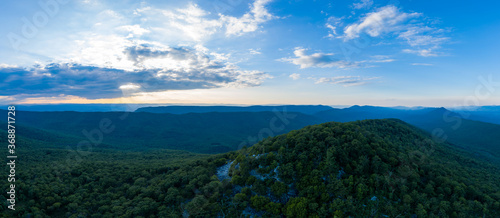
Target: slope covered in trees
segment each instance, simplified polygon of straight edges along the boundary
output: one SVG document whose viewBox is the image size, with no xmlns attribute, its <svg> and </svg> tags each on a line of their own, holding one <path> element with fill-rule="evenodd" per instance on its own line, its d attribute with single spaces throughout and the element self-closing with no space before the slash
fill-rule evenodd
<svg viewBox="0 0 500 218">
<path fill-rule="evenodd" d="M 418 216 L 453 217 L 460 216 L 464 217 L 483 216 L 496 217 L 500 215 L 500 193 L 498 168 L 469 158 L 466 154 L 446 145 L 434 142 L 424 133 L 398 120 L 368 120 L 349 123 L 327 123 L 306 128 L 273 138 L 267 139 L 240 153 L 233 165 L 231 182 L 235 185 L 251 189 L 244 196 L 237 194 L 233 200 L 245 197 L 247 205 L 266 214 L 278 214 L 311 216 L 316 215 L 323 217 L 334 215 L 343 216 L 410 216 L 414 214 Z"/>
<path fill-rule="evenodd" d="M 237 149 L 244 146 L 249 146 L 266 137 L 281 134 L 295 129 L 299 129 L 307 125 L 320 123 L 315 117 L 303 114 L 284 111 L 268 112 L 240 112 L 189 114 L 168 114 L 109 112 L 39 112 L 17 111 L 17 124 L 27 127 L 39 129 L 44 132 L 73 137 L 95 139 L 100 146 L 104 144 L 113 145 L 115 149 L 128 150 L 172 149 L 203 153 L 221 153 Z M 107 132 L 96 133 L 100 128 L 101 122 L 108 124 L 111 131 Z M 26 134 L 27 137 L 36 137 L 36 135 Z M 26 131 L 18 131 L 18 134 L 24 134 Z M 52 138 L 46 138 L 47 142 L 51 142 Z M 102 134 L 102 140 L 98 137 Z M 74 144 L 79 143 L 75 139 Z"/>
<path fill-rule="evenodd" d="M 444 108 L 426 108 L 415 110 L 404 110 L 391 108 L 367 106 L 354 106 L 346 109 L 335 109 L 319 112 L 314 115 L 323 122 L 333 121 L 342 122 L 347 122 L 368 119 L 374 119 L 397 118 L 422 129 L 431 134 L 437 140 L 445 141 L 462 148 L 470 152 L 489 159 L 497 164 L 500 164 L 500 125 L 478 121 L 466 119 L 461 114 L 452 112 Z"/>
<path fill-rule="evenodd" d="M 347 123 L 327 123 L 311 126 L 282 135 L 268 138 L 251 147 L 228 153 L 216 155 L 199 155 L 178 151 L 121 152 L 114 150 L 98 149 L 85 154 L 82 159 L 55 174 L 52 165 L 74 163 L 66 159 L 72 152 L 62 149 L 32 149 L 23 152 L 23 161 L 20 165 L 19 209 L 7 216 L 74 217 L 179 217 L 185 215 L 193 217 L 238 217 L 245 215 L 272 217 L 299 217 L 398 216 L 409 217 L 413 215 L 428 217 L 500 217 L 500 193 L 498 167 L 490 165 L 448 145 L 435 142 L 425 133 L 398 120 L 367 120 Z"/>
<path fill-rule="evenodd" d="M 332 108 L 328 106 L 318 105 L 294 105 L 272 106 L 265 106 L 256 105 L 252 106 L 168 106 L 146 107 L 137 108 L 136 112 L 164 113 L 180 114 L 193 113 L 223 112 L 266 112 L 264 111 L 270 112 L 274 110 L 281 111 L 285 109 L 289 112 L 295 112 L 307 114 L 312 114 L 332 109 Z"/>
<path fill-rule="evenodd" d="M 449 111 L 444 108 L 428 108 L 408 109 L 365 106 L 355 106 L 343 109 L 334 109 L 318 112 L 312 115 L 308 115 L 289 111 L 294 110 L 293 106 L 280 106 L 281 111 L 269 112 L 221 112 L 178 114 L 134 112 L 129 113 L 119 112 L 36 112 L 18 111 L 18 123 L 24 130 L 18 133 L 37 139 L 43 144 L 49 143 L 55 145 L 65 141 L 64 146 L 74 146 L 82 139 L 95 137 L 99 138 L 93 130 L 98 129 L 101 121 L 109 121 L 113 127 L 113 131 L 104 134 L 98 146 L 105 148 L 113 147 L 122 150 L 143 150 L 168 149 L 183 150 L 200 153 L 221 153 L 238 149 L 244 146 L 249 146 L 266 137 L 285 133 L 309 125 L 332 121 L 345 122 L 368 119 L 397 118 L 416 126 L 432 134 L 435 139 L 448 142 L 469 152 L 487 159 L 500 166 L 500 125 L 465 119 L 460 114 Z M 326 108 L 321 106 L 296 106 L 295 109 L 317 109 Z M 260 106 L 254 106 L 258 109 L 271 110 L 272 107 Z M 179 111 L 187 108 L 178 106 Z M 230 110 L 232 106 L 223 110 Z M 47 137 L 52 134 L 56 137 Z"/>
</svg>

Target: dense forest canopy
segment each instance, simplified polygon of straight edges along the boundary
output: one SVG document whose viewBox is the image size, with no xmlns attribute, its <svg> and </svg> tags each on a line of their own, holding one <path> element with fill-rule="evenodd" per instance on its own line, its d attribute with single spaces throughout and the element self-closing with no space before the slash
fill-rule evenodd
<svg viewBox="0 0 500 218">
<path fill-rule="evenodd" d="M 188 215 L 192 217 L 223 217 L 258 216 L 271 217 L 288 216 L 311 217 L 383 216 L 478 217 L 500 217 L 500 193 L 498 167 L 472 157 L 467 153 L 446 144 L 434 142 L 426 133 L 398 120 L 368 120 L 348 123 L 328 123 L 310 126 L 286 134 L 268 138 L 251 147 L 246 147 L 238 151 L 214 155 L 200 155 L 182 151 L 162 150 L 142 152 L 120 151 L 109 148 L 99 148 L 84 154 L 80 161 L 74 161 L 72 152 L 65 149 L 45 147 L 29 138 L 20 138 L 21 142 L 30 146 L 30 150 L 23 150 L 23 158 L 19 160 L 19 177 L 18 210 L 8 212 L 2 204 L 2 209 L 4 216 L 63 217 L 179 217 Z M 53 166 L 62 163 L 68 166 L 55 173 Z"/>
<path fill-rule="evenodd" d="M 342 109 L 335 109 L 325 106 L 263 106 L 241 107 L 215 106 L 208 107 L 186 106 L 153 107 L 144 109 L 150 110 L 169 111 L 173 113 L 119 112 L 46 112 L 18 111 L 18 124 L 26 128 L 34 128 L 33 132 L 45 132 L 69 138 L 91 137 L 92 130 L 97 128 L 104 119 L 116 128 L 106 134 L 99 146 L 109 146 L 122 150 L 133 150 L 137 151 L 161 149 L 184 150 L 199 153 L 221 153 L 238 150 L 244 146 L 250 146 L 267 137 L 281 134 L 307 126 L 331 121 L 340 122 L 348 122 L 367 119 L 374 119 L 397 118 L 428 132 L 437 140 L 445 141 L 480 156 L 500 166 L 500 125 L 497 124 L 467 119 L 476 117 L 473 113 L 482 113 L 492 118 L 493 123 L 498 107 L 482 107 L 475 112 L 453 112 L 443 108 L 417 108 L 413 109 L 366 106 L 354 106 Z M 218 112 L 200 113 L 212 110 Z M 259 112 L 241 112 L 246 110 Z M 225 111 L 241 111 L 239 112 L 223 112 Z M 27 130 L 18 132 L 24 134 Z M 88 134 L 83 134 L 83 129 Z"/>
</svg>

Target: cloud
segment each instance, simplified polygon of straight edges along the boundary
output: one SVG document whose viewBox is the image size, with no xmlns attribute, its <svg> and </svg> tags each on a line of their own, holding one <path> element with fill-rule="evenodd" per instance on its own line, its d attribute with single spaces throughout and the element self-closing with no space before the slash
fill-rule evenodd
<svg viewBox="0 0 500 218">
<path fill-rule="evenodd" d="M 340 18 L 333 16 L 332 16 L 327 19 L 327 24 L 326 22 L 325 27 L 329 29 L 330 30 L 328 35 L 326 36 L 329 38 L 333 38 L 337 37 L 338 33 L 337 32 L 337 27 L 341 25 L 342 23 L 343 18 L 342 17 Z"/>
<path fill-rule="evenodd" d="M 276 18 L 278 17 L 273 15 L 264 7 L 272 0 L 257 0 L 249 7 L 251 8 L 250 12 L 244 14 L 242 17 L 238 18 L 232 16 L 224 15 L 220 15 L 220 20 L 225 23 L 226 29 L 226 35 L 229 36 L 235 35 L 237 36 L 245 34 L 243 33 L 253 32 L 257 30 L 261 24 Z"/>
<path fill-rule="evenodd" d="M 18 66 L 16 65 L 12 65 L 3 63 L 1 64 L 0 65 L 0 69 L 3 68 L 18 68 Z"/>
<path fill-rule="evenodd" d="M 316 53 L 309 55 L 305 54 L 307 49 L 297 47 L 294 52 L 295 58 L 283 58 L 279 61 L 289 62 L 296 65 L 299 65 L 301 69 L 313 67 L 327 68 L 331 67 L 342 68 L 346 68 L 357 67 L 357 64 L 344 61 L 335 58 L 333 53 Z"/>
<path fill-rule="evenodd" d="M 417 66 L 433 66 L 433 64 L 427 63 L 413 63 L 410 65 Z"/>
<path fill-rule="evenodd" d="M 119 86 L 119 89 L 124 90 L 137 90 L 141 88 L 141 86 L 133 83 L 128 83 L 130 84 L 127 84 Z"/>
<path fill-rule="evenodd" d="M 383 55 L 374 55 L 370 57 L 373 59 L 369 60 L 363 62 L 378 63 L 387 63 L 396 61 L 395 59 L 391 59 L 389 56 Z"/>
<path fill-rule="evenodd" d="M 326 78 L 328 77 L 326 77 L 314 79 L 316 84 L 323 83 L 327 83 L 332 84 L 341 85 L 345 87 L 353 86 L 357 86 L 366 84 L 371 80 L 378 79 L 378 77 L 362 78 L 364 77 L 356 76 L 339 76 L 335 77 Z"/>
<path fill-rule="evenodd" d="M 139 16 L 148 23 L 161 24 L 163 25 L 155 25 L 152 29 L 160 33 L 164 36 L 175 36 L 180 40 L 184 40 L 188 39 L 193 41 L 200 42 L 208 40 L 213 35 L 222 32 L 228 37 L 233 36 L 239 36 L 256 31 L 266 22 L 279 17 L 271 14 L 266 7 L 272 0 L 256 0 L 248 6 L 250 10 L 239 17 L 221 14 L 213 15 L 209 12 L 204 10 L 198 5 L 194 3 L 188 3 L 187 7 L 167 10 L 148 7 L 139 8 L 135 10 L 134 15 Z M 180 33 L 182 36 L 176 36 Z"/>
<path fill-rule="evenodd" d="M 449 39 L 449 37 L 445 37 L 440 35 L 444 30 L 429 27 L 425 26 L 410 26 L 404 31 L 399 34 L 398 38 L 405 39 L 409 45 L 413 47 L 417 46 L 438 45 L 443 43 Z"/>
<path fill-rule="evenodd" d="M 300 74 L 296 73 L 294 73 L 288 76 L 294 80 L 298 80 L 300 78 Z"/>
<path fill-rule="evenodd" d="M 356 9 L 370 8 L 373 4 L 373 0 L 361 0 L 361 2 L 357 3 L 353 3 L 353 8 Z"/>
<path fill-rule="evenodd" d="M 217 30 L 223 26 L 223 21 L 216 19 L 210 19 L 206 17 L 209 13 L 200 8 L 197 4 L 189 3 L 186 8 L 178 9 L 170 11 L 168 10 L 160 10 L 161 14 L 166 18 L 165 22 L 167 26 L 166 28 L 161 28 L 166 32 L 170 32 L 172 28 L 179 30 L 186 36 L 191 39 L 195 41 L 201 41 L 205 38 L 212 35 L 217 32 Z"/>
<path fill-rule="evenodd" d="M 403 40 L 412 48 L 403 50 L 403 52 L 415 54 L 426 57 L 438 56 L 443 54 L 435 51 L 440 49 L 442 44 L 450 40 L 450 38 L 443 35 L 447 32 L 447 30 L 433 27 L 426 24 L 426 18 L 420 13 L 407 13 L 403 12 L 398 8 L 392 5 L 379 8 L 374 11 L 375 12 L 368 13 L 356 22 L 348 25 L 344 27 L 342 36 L 338 36 L 346 41 L 361 37 L 364 33 L 372 37 L 392 37 L 395 39 Z M 333 34 L 329 33 L 329 38 Z M 331 27 L 327 26 L 327 28 L 332 29 Z"/>
<path fill-rule="evenodd" d="M 405 53 L 414 54 L 420 55 L 418 56 L 428 57 L 432 57 L 439 56 L 439 54 L 435 52 L 433 48 L 429 48 L 427 49 L 405 49 L 401 50 Z"/>
<path fill-rule="evenodd" d="M 140 36 L 147 33 L 149 33 L 152 31 L 143 28 L 139 25 L 135 24 L 136 25 L 126 25 L 118 27 L 117 30 L 122 31 L 128 32 L 130 34 L 126 37 L 129 38 L 136 36 Z"/>
<path fill-rule="evenodd" d="M 0 65 L 0 96 L 9 95 L 25 98 L 36 96 L 49 98 L 60 95 L 81 97 L 91 99 L 121 97 L 124 92 L 137 93 L 158 92 L 172 90 L 208 89 L 226 87 L 252 87 L 261 85 L 264 80 L 273 77 L 261 71 L 241 69 L 230 60 L 231 54 L 214 52 L 203 46 L 203 42 L 216 33 L 223 35 L 240 35 L 258 30 L 264 22 L 277 18 L 265 9 L 270 0 L 256 0 L 250 4 L 250 9 L 239 18 L 221 14 L 212 15 L 196 4 L 188 3 L 184 7 L 163 9 L 155 7 L 148 7 L 145 2 L 130 15 L 109 9 L 99 11 L 86 17 L 85 24 L 92 28 L 66 34 L 57 34 L 56 39 L 51 39 L 54 43 L 55 52 L 45 50 L 36 52 L 42 53 L 50 60 L 41 64 L 18 66 L 4 64 Z M 251 53 L 257 54 L 260 50 L 252 50 Z"/>
<path fill-rule="evenodd" d="M 376 37 L 382 34 L 396 31 L 400 31 L 402 28 L 401 24 L 406 21 L 410 18 L 421 16 L 421 13 L 408 13 L 400 12 L 399 9 L 394 6 L 390 5 L 377 9 L 377 11 L 368 14 L 357 23 L 352 24 L 348 26 L 344 30 L 344 36 L 346 40 L 357 38 L 363 33 L 365 33 L 373 37 Z"/>
<path fill-rule="evenodd" d="M 257 49 L 249 49 L 250 54 L 254 55 L 261 54 L 260 49 L 261 48 Z"/>
<path fill-rule="evenodd" d="M 204 89 L 224 87 L 249 87 L 258 86 L 266 79 L 272 76 L 260 71 L 250 71 L 242 70 L 231 63 L 213 59 L 208 55 L 193 48 L 185 47 L 152 47 L 145 45 L 135 45 L 126 48 L 121 52 L 128 61 L 134 63 L 135 68 L 127 69 L 87 65 L 75 63 L 52 63 L 45 65 L 35 65 L 29 68 L 11 67 L 7 66 L 0 69 L 1 90 L 0 95 L 17 95 L 35 93 L 39 96 L 44 97 L 56 96 L 61 94 L 88 98 L 89 99 L 122 97 L 123 91 L 134 92 L 153 92 L 171 90 Z"/>
<path fill-rule="evenodd" d="M 153 69 L 157 68 L 168 69 L 195 68 L 203 68 L 205 67 L 216 68 L 220 67 L 220 63 L 213 61 L 204 53 L 188 47 L 178 47 L 160 46 L 162 47 L 146 44 L 142 44 L 125 48 L 124 54 L 126 55 L 129 60 L 134 62 L 134 65 L 140 68 Z"/>
</svg>

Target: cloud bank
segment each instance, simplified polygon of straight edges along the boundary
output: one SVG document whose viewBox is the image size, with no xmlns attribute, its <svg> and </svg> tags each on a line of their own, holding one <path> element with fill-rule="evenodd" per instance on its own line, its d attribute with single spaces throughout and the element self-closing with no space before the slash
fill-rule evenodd
<svg viewBox="0 0 500 218">
<path fill-rule="evenodd" d="M 0 72 L 1 89 L 0 95 L 20 95 L 35 94 L 39 96 L 73 95 L 90 99 L 122 97 L 124 89 L 145 92 L 153 92 L 170 90 L 203 89 L 225 87 L 249 87 L 258 86 L 266 79 L 272 77 L 264 72 L 242 70 L 230 63 L 214 60 L 207 55 L 195 49 L 183 47 L 167 47 L 162 49 L 149 47 L 145 45 L 138 45 L 125 48 L 123 52 L 129 61 L 133 62 L 136 68 L 131 70 L 70 63 L 52 63 L 45 65 L 36 65 L 27 68 L 2 65 Z"/>
</svg>

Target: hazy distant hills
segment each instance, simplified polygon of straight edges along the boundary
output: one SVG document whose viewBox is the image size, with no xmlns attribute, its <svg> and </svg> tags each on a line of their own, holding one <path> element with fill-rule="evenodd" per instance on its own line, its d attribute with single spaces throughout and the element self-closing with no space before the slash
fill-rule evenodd
<svg viewBox="0 0 500 218">
<path fill-rule="evenodd" d="M 169 113 L 176 114 L 195 113 L 218 112 L 252 112 L 273 111 L 273 109 L 281 110 L 284 106 L 291 112 L 297 112 L 307 114 L 311 114 L 333 109 L 338 106 L 310 105 L 262 106 L 183 106 L 179 105 L 163 106 L 159 106 L 156 104 L 52 104 L 48 105 L 18 105 L 16 110 L 29 111 L 42 111 L 46 112 L 55 111 L 97 112 L 130 111 L 158 113 Z M 491 123 L 500 124 L 500 106 L 482 106 L 478 107 L 453 107 L 448 109 L 461 115 L 463 118 Z M 405 107 L 401 106 L 395 107 L 354 106 L 348 111 L 354 112 L 356 108 L 363 110 L 368 108 L 375 109 L 395 109 L 391 112 L 397 113 L 397 110 L 407 111 L 416 111 L 426 109 L 426 107 Z M 7 106 L 1 106 L 0 108 L 7 108 Z"/>
<path fill-rule="evenodd" d="M 24 111 L 45 111 L 49 112 L 58 111 L 67 111 L 88 112 L 99 112 L 122 111 L 133 111 L 140 107 L 147 106 L 143 104 L 50 104 L 48 105 L 16 105 L 16 109 Z M 2 109 L 9 107 L 7 106 L 1 106 Z"/>
<path fill-rule="evenodd" d="M 139 108 L 136 112 L 130 112 L 125 119 L 120 119 L 124 112 L 40 112 L 18 111 L 18 120 L 19 124 L 32 128 L 28 131 L 30 136 L 37 136 L 35 129 L 41 129 L 40 134 L 50 133 L 70 137 L 84 138 L 83 130 L 90 131 L 99 127 L 99 122 L 103 119 L 109 119 L 116 127 L 113 132 L 103 135 L 102 143 L 118 148 L 139 150 L 148 149 L 175 149 L 203 153 L 219 153 L 237 149 L 245 145 L 249 146 L 264 138 L 284 133 L 310 125 L 333 121 L 342 122 L 370 119 L 396 118 L 420 128 L 432 134 L 435 139 L 449 142 L 470 152 L 488 157 L 494 160 L 500 160 L 500 125 L 492 124 L 498 116 L 497 111 L 500 107 L 482 107 L 470 113 L 469 119 L 464 118 L 461 111 L 452 112 L 444 108 L 409 108 L 401 107 L 395 108 L 368 106 L 353 106 L 349 108 L 338 109 L 320 105 L 287 105 L 285 106 L 251 106 L 247 107 L 225 106 L 176 106 Z M 287 114 L 293 118 L 283 119 Z M 481 119 L 492 123 L 477 121 Z"/>
<path fill-rule="evenodd" d="M 427 112 L 437 108 L 427 107 L 388 107 L 366 106 L 353 106 L 348 108 L 340 109 L 323 105 L 295 105 L 273 106 L 153 106 L 141 107 L 137 106 L 136 112 L 165 113 L 179 114 L 194 113 L 221 112 L 258 112 L 278 110 L 282 112 L 283 108 L 290 112 L 295 112 L 307 114 L 315 114 L 322 117 L 322 114 L 329 114 L 331 117 L 331 111 L 337 111 L 335 121 L 344 122 L 362 119 L 371 119 L 395 117 L 403 117 Z M 462 118 L 479 121 L 500 124 L 500 106 L 482 106 L 471 108 L 450 108 L 449 110 L 459 114 Z"/>
<path fill-rule="evenodd" d="M 73 136 L 81 138 L 90 138 L 105 144 L 109 144 L 119 149 L 145 150 L 150 149 L 173 149 L 204 153 L 220 153 L 238 149 L 243 146 L 250 146 L 262 139 L 267 137 L 285 133 L 295 129 L 299 129 L 307 125 L 320 123 L 315 117 L 299 113 L 267 112 L 198 113 L 182 114 L 133 113 L 113 112 L 39 112 L 17 111 L 16 115 L 18 124 L 40 129 L 40 134 L 47 132 Z M 114 126 L 113 131 L 107 133 L 97 133 L 103 120 Z M 24 134 L 28 137 L 38 137 L 37 133 L 18 131 L 19 136 Z M 44 137 L 49 141 L 54 138 Z M 98 138 L 102 134 L 102 141 Z M 74 144 L 79 142 L 75 140 Z"/>
<path fill-rule="evenodd" d="M 424 114 L 437 109 L 435 108 L 425 108 L 413 110 L 403 109 L 390 108 L 386 107 L 366 106 L 352 106 L 352 107 L 341 109 L 333 109 L 319 112 L 314 115 L 320 119 L 324 122 L 334 121 L 341 122 L 347 122 L 359 120 L 370 119 L 376 119 L 393 118 L 402 119 L 413 116 L 418 115 Z"/>
<path fill-rule="evenodd" d="M 484 106 L 480 107 L 467 109 L 460 108 L 456 108 L 450 109 L 453 111 L 460 114 L 462 116 L 467 119 L 480 121 L 498 124 L 500 124 L 500 106 Z"/>
<path fill-rule="evenodd" d="M 195 113 L 220 112 L 254 112 L 275 111 L 273 110 L 281 111 L 285 110 L 289 112 L 295 112 L 307 114 L 312 114 L 332 109 L 332 107 L 320 105 L 294 105 L 272 106 L 262 106 L 258 105 L 256 106 L 171 106 L 151 107 L 147 107 L 137 108 L 136 112 L 164 113 L 178 114 Z"/>
</svg>

